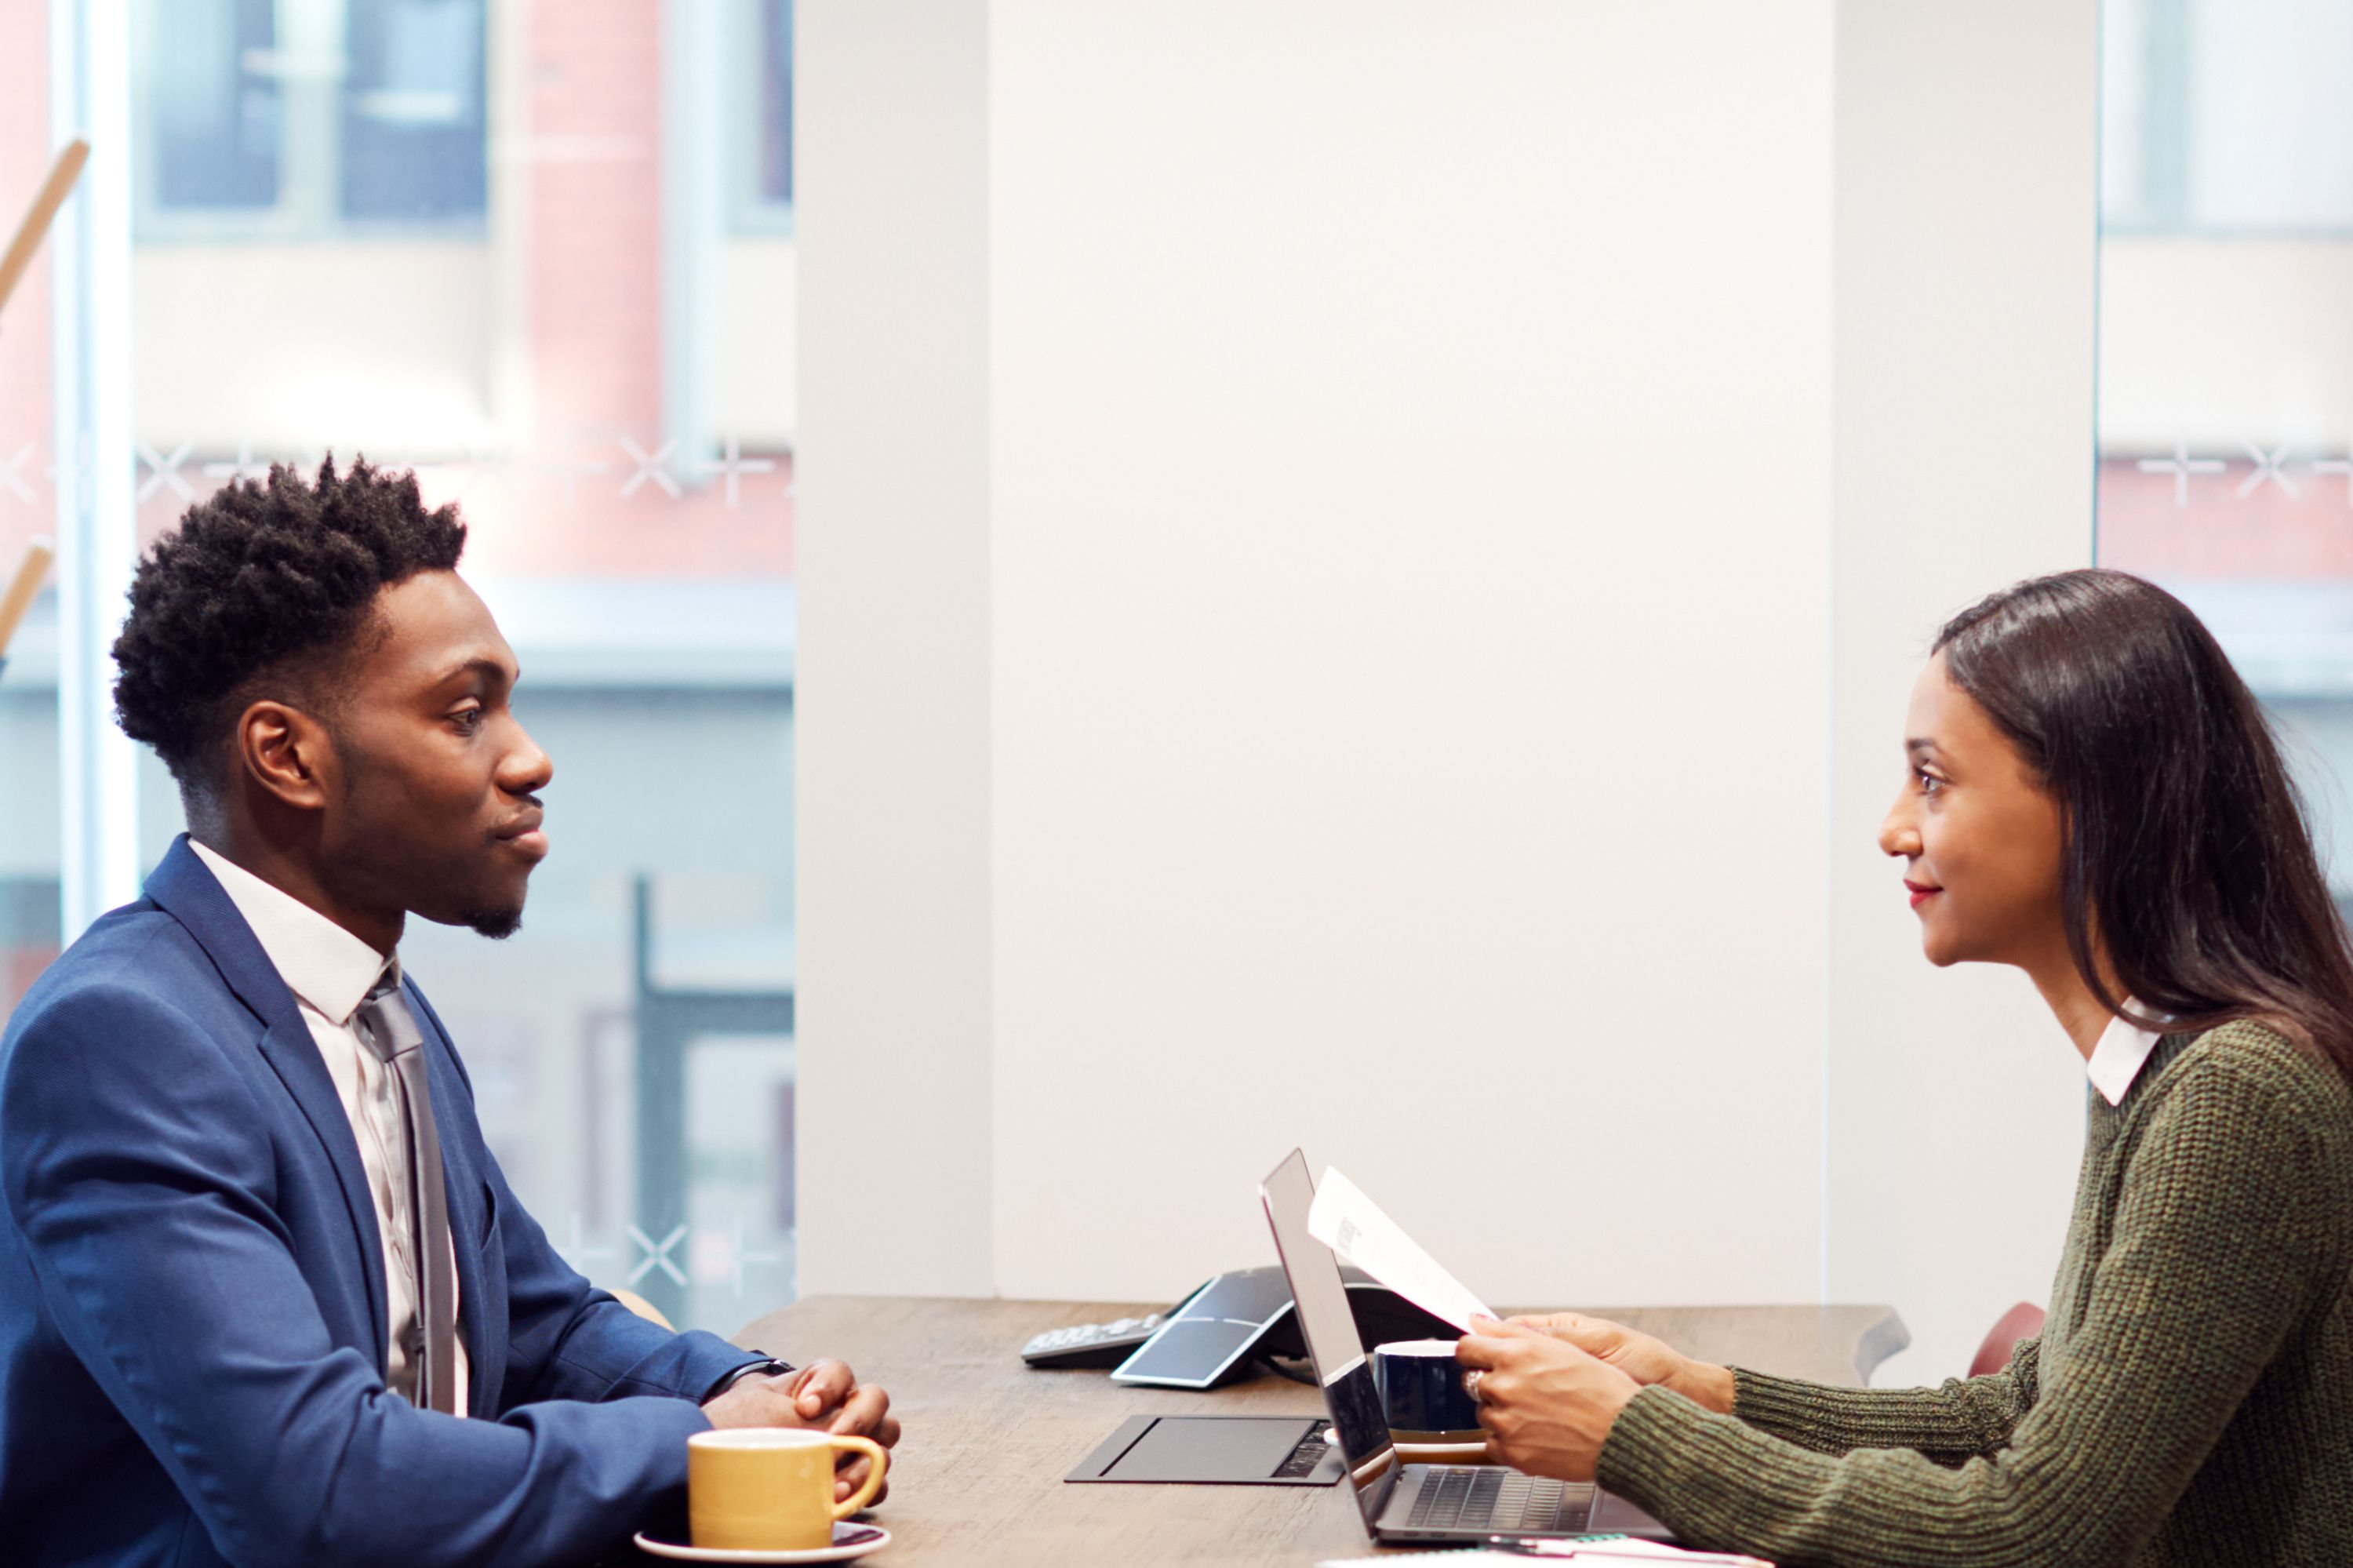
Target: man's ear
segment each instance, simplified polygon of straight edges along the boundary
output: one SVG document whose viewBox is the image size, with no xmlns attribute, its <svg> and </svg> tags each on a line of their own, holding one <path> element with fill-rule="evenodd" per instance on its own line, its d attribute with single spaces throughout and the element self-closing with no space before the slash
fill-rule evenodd
<svg viewBox="0 0 2353 1568">
<path fill-rule="evenodd" d="M 326 784 L 335 767 L 334 745 L 326 726 L 312 715 L 276 700 L 265 699 L 249 704 L 239 715 L 235 732 L 237 766 L 246 777 L 285 805 L 301 810 L 320 810 L 331 796 Z"/>
</svg>

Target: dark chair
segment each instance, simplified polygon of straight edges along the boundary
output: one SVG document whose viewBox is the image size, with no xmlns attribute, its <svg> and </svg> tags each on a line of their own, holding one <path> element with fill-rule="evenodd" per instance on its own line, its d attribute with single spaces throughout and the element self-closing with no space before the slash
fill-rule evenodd
<svg viewBox="0 0 2353 1568">
<path fill-rule="evenodd" d="M 1968 1374 L 1972 1377 L 1989 1375 L 2004 1369 L 2010 1362 L 2018 1341 L 2039 1334 L 2047 1317 L 2043 1308 L 2023 1301 L 2012 1307 L 1998 1321 L 1973 1359 Z"/>
</svg>

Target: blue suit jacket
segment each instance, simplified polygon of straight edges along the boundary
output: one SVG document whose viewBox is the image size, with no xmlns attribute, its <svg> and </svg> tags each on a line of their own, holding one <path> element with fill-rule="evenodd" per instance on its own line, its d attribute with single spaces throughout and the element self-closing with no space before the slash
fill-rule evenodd
<svg viewBox="0 0 2353 1568">
<path fill-rule="evenodd" d="M 386 1295 L 375 1210 L 348 1119 L 298 1004 L 223 889 L 183 839 L 148 881 L 142 900 L 105 916 L 35 984 L 0 1042 L 0 1557 L 14 1564 L 480 1564 L 591 1561 L 683 1500 L 687 1436 L 708 1426 L 695 1402 L 748 1355 L 709 1333 L 673 1334 L 634 1315 L 567 1267 L 513 1196 L 480 1137 L 469 1081 L 438 1019 L 412 985 L 407 991 L 425 1034 L 457 1257 L 472 1420 L 417 1410 L 385 1388 Z"/>
</svg>

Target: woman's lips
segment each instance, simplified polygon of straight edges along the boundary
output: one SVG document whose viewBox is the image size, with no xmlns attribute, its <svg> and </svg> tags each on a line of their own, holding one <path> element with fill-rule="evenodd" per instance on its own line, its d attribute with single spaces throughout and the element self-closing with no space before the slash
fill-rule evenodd
<svg viewBox="0 0 2353 1568">
<path fill-rule="evenodd" d="M 1915 910 L 1929 898 L 1934 896 L 1943 890 L 1939 887 L 1917 884 L 1906 879 L 1904 884 L 1910 895 L 1910 906 Z"/>
</svg>

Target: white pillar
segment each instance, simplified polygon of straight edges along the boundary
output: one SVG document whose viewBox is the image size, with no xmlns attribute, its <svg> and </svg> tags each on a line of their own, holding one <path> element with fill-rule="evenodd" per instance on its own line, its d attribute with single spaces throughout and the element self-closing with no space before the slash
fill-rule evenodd
<svg viewBox="0 0 2353 1568">
<path fill-rule="evenodd" d="M 129 0 L 51 0 L 52 122 L 57 143 L 85 134 L 93 148 L 85 174 L 54 231 L 58 580 L 63 936 L 69 944 L 103 911 L 136 897 L 142 868 L 138 864 L 135 749 L 112 719 L 112 643 L 121 627 L 135 551 L 131 257 L 132 172 Z"/>
<path fill-rule="evenodd" d="M 802 419 L 797 469 L 802 654 L 797 664 L 799 1289 L 989 1295 L 992 1291 L 993 921 L 990 644 L 987 6 L 979 0 L 823 0 L 797 7 Z"/>
</svg>

